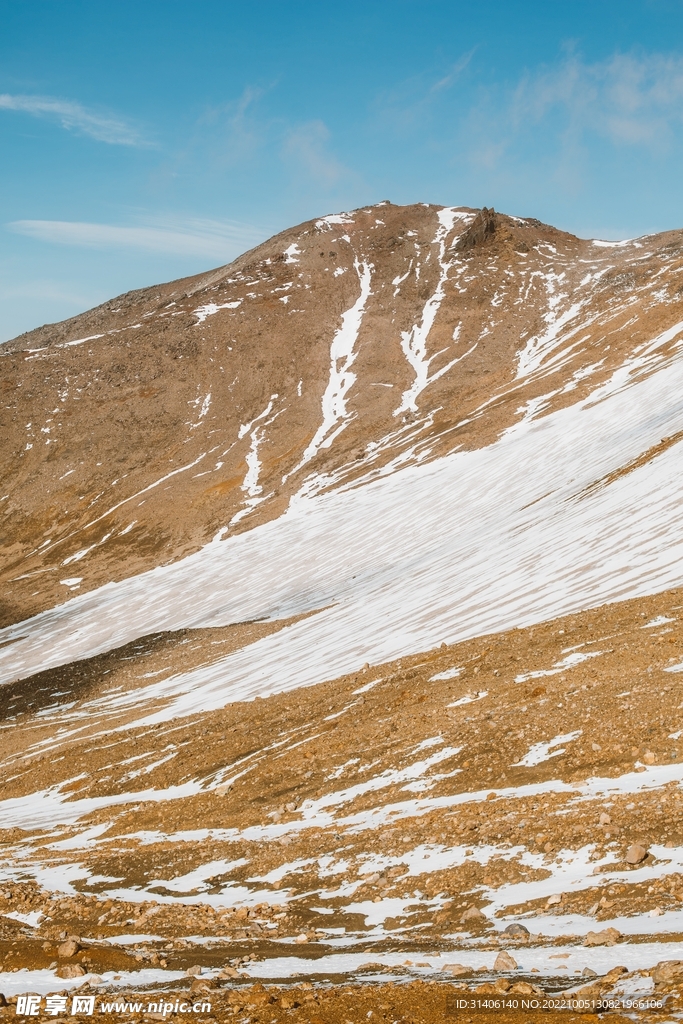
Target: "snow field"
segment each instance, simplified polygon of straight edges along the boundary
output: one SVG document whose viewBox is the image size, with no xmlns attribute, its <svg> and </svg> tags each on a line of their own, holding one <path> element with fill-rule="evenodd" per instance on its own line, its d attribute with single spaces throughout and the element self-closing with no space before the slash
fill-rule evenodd
<svg viewBox="0 0 683 1024">
<path fill-rule="evenodd" d="M 209 666 L 140 688 L 129 698 L 143 704 L 172 696 L 169 706 L 148 719 L 155 721 L 223 706 L 226 702 L 296 688 L 448 642 L 525 625 L 607 602 L 656 592 L 683 582 L 683 522 L 679 513 L 683 487 L 678 469 L 679 445 L 607 485 L 591 486 L 683 426 L 683 360 L 679 358 L 644 378 L 641 366 L 623 371 L 581 403 L 514 428 L 488 448 L 454 454 L 428 464 L 411 466 L 368 485 L 310 498 L 295 498 L 284 516 L 242 535 L 215 542 L 182 561 L 97 590 L 1 632 L 0 673 L 3 682 L 114 648 L 152 631 L 227 624 L 258 618 L 278 619 L 317 609 L 319 613 Z"/>
</svg>

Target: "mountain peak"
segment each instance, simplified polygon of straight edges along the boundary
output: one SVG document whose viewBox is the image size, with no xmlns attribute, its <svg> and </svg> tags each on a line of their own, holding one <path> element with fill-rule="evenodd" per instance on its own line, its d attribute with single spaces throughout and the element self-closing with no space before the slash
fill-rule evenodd
<svg viewBox="0 0 683 1024">
<path fill-rule="evenodd" d="M 489 444 L 516 425 L 585 398 L 633 358 L 646 342 L 680 320 L 681 292 L 661 278 L 665 267 L 674 283 L 680 266 L 681 232 L 622 243 L 591 243 L 532 219 L 461 207 L 383 203 L 317 218 L 278 234 L 225 266 L 193 277 L 127 293 L 62 324 L 48 325 L 4 345 L 3 478 L 12 482 L 4 507 L 9 540 L 4 569 L 4 622 L 14 621 L 68 596 L 71 577 L 79 591 L 196 551 L 219 532 L 236 534 L 282 514 L 294 497 L 367 482 L 403 467 Z M 671 339 L 647 363 L 651 368 L 676 344 Z"/>
</svg>

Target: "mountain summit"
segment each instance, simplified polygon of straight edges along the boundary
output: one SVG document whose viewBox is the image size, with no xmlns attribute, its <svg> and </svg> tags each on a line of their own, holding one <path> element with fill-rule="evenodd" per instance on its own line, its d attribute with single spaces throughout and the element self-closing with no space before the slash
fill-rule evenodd
<svg viewBox="0 0 683 1024">
<path fill-rule="evenodd" d="M 7 625 L 84 590 L 178 559 L 221 534 L 230 536 L 281 515 L 294 497 L 370 481 L 402 467 L 489 445 L 522 420 L 531 421 L 587 398 L 621 370 L 642 378 L 677 348 L 683 303 L 680 231 L 622 243 L 583 241 L 541 223 L 482 210 L 384 204 L 312 221 L 278 235 L 226 267 L 192 278 L 127 294 L 71 320 L 41 328 L 3 346 L 2 473 L 4 551 L 2 616 Z"/>
</svg>

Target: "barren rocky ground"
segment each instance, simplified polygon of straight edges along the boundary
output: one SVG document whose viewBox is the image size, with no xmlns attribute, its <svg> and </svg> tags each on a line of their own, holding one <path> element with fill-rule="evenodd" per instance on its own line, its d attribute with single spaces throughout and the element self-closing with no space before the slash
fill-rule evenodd
<svg viewBox="0 0 683 1024">
<path fill-rule="evenodd" d="M 2 346 L 0 509 L 3 527 L 1 624 L 10 624 L 81 592 L 195 552 L 222 529 L 234 534 L 282 513 L 294 494 L 374 478 L 380 471 L 491 443 L 526 411 L 537 415 L 578 401 L 630 360 L 642 360 L 652 340 L 683 317 L 683 233 L 674 231 L 613 247 L 584 241 L 541 223 L 488 212 L 384 204 L 292 228 L 218 271 L 119 297 L 72 320 L 38 329 Z M 331 344 L 341 324 L 356 332 L 352 352 L 338 336 L 331 373 Z M 676 335 L 656 345 L 657 360 L 676 350 Z"/>
<path fill-rule="evenodd" d="M 32 992 L 40 1019 L 70 1019 L 74 996 L 95 996 L 94 1011 L 132 1020 L 182 1019 L 327 1022 L 540 1021 L 555 1009 L 567 1019 L 672 1020 L 683 1014 L 683 554 L 680 483 L 683 236 L 679 231 L 616 245 L 579 240 L 533 221 L 480 211 L 382 205 L 293 228 L 219 271 L 122 297 L 65 324 L 48 326 L 2 347 L 3 627 L 0 638 L 0 1016 L 21 1015 Z"/>
</svg>

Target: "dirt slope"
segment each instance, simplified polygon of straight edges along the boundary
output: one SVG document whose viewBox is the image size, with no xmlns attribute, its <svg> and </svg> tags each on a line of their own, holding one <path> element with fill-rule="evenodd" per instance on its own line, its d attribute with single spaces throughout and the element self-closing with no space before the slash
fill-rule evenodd
<svg viewBox="0 0 683 1024">
<path fill-rule="evenodd" d="M 683 927 L 683 838 L 680 590 L 430 652 L 308 689 L 149 728 L 110 714 L 113 698 L 130 682 L 131 649 L 75 666 L 70 681 L 61 669 L 9 689 L 0 801 L 5 829 L 1 834 L 0 979 L 9 993 L 40 981 L 54 992 L 59 976 L 102 999 L 141 990 L 145 1005 L 156 993 L 202 993 L 224 1015 L 253 1003 L 254 1019 L 304 1018 L 314 1002 L 329 1022 L 340 1020 L 337 999 L 353 999 L 357 990 L 290 988 L 298 980 L 364 983 L 368 1008 L 411 1006 L 416 978 L 439 983 L 412 1020 L 439 1020 L 447 999 L 559 997 L 568 992 L 594 1010 L 602 998 L 652 1000 L 675 1012 L 681 968 L 677 961 Z M 186 641 L 195 646 L 194 658 L 211 657 L 216 633 L 149 639 L 138 652 L 145 670 L 171 673 L 187 660 Z M 80 948 L 65 954 L 61 944 L 71 936 Z"/>
<path fill-rule="evenodd" d="M 310 493 L 453 451 L 489 444 L 515 421 L 576 402 L 683 317 L 683 233 L 671 232 L 616 246 L 584 241 L 540 223 L 497 214 L 424 205 L 401 207 L 386 204 L 304 224 L 277 236 L 218 271 L 125 295 L 64 323 L 40 328 L 1 347 L 0 512 L 3 533 L 0 624 L 13 623 L 82 591 L 182 557 L 223 531 L 239 532 L 280 514 L 295 493 Z M 657 346 L 660 360 L 675 350 L 676 336 Z"/>
<path fill-rule="evenodd" d="M 338 1024 L 377 1018 L 408 1024 L 456 1019 L 538 1022 L 560 1004 L 568 1021 L 611 1008 L 615 1020 L 669 1020 L 683 1013 L 683 632 L 683 475 L 683 231 L 615 244 L 581 240 L 538 222 L 472 209 L 382 204 L 300 225 L 213 272 L 121 297 L 70 321 L 41 328 L 0 348 L 0 523 L 0 1016 L 14 1017 L 35 992 L 41 1019 L 69 1019 L 73 994 L 94 998 L 95 1011 L 137 1021 L 182 1019 L 187 999 L 201 1020 Z"/>
</svg>

